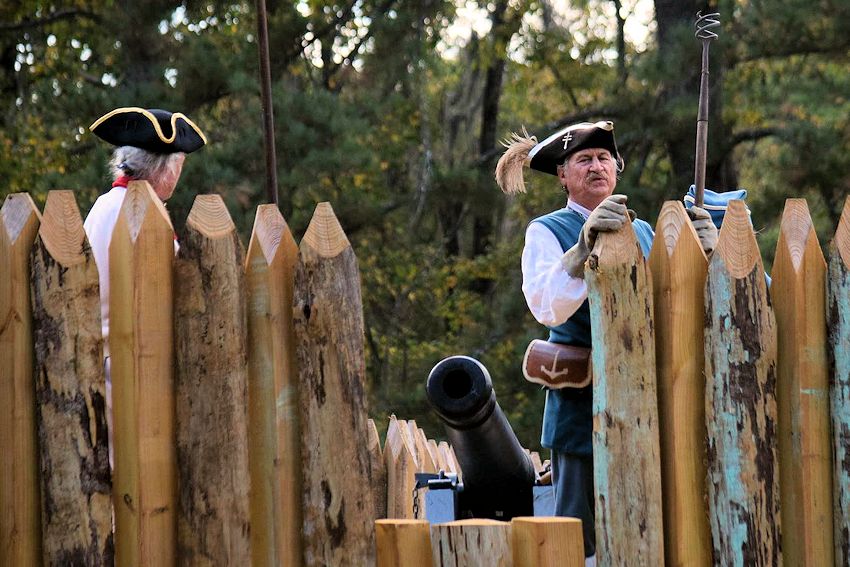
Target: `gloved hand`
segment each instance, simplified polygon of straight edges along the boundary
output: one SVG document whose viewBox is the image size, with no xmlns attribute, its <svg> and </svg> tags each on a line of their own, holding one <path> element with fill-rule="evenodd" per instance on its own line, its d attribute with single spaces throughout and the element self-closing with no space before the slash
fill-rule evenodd
<svg viewBox="0 0 850 567">
<path fill-rule="evenodd" d="M 686 210 L 690 218 L 699 238 L 702 247 L 706 255 L 710 254 L 716 247 L 718 239 L 718 231 L 709 213 L 705 209 L 694 206 Z"/>
<path fill-rule="evenodd" d="M 562 268 L 572 277 L 584 279 L 584 265 L 595 243 L 598 232 L 618 231 L 625 223 L 628 216 L 633 218 L 633 212 L 626 208 L 627 195 L 616 194 L 608 197 L 597 206 L 591 213 L 583 226 L 576 244 L 564 253 L 561 259 Z"/>
</svg>

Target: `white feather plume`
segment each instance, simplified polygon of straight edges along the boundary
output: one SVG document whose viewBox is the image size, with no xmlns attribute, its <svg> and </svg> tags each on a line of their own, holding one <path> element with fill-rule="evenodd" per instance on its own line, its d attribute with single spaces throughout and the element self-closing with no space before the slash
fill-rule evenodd
<svg viewBox="0 0 850 567">
<path fill-rule="evenodd" d="M 526 164 L 530 150 L 538 143 L 536 137 L 530 136 L 523 126 L 522 134 L 513 133 L 507 138 L 501 142 L 507 149 L 498 161 L 495 171 L 496 181 L 502 191 L 509 195 L 526 192 L 523 174 L 523 169 Z"/>
</svg>

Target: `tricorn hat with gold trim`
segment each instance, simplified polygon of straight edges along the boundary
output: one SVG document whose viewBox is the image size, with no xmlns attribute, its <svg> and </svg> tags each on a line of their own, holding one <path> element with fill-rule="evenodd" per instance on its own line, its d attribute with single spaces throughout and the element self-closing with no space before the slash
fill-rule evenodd
<svg viewBox="0 0 850 567">
<path fill-rule="evenodd" d="M 125 107 L 113 110 L 100 118 L 90 126 L 90 130 L 100 138 L 116 146 L 134 146 L 154 153 L 167 154 L 179 152 L 190 153 L 199 149 L 206 144 L 206 138 L 201 130 L 187 117 L 181 113 L 174 113 L 159 109 L 144 109 L 136 107 Z"/>
<path fill-rule="evenodd" d="M 502 143 L 507 148 L 496 167 L 496 180 L 503 192 L 510 194 L 525 192 L 523 173 L 523 166 L 553 175 L 557 175 L 557 168 L 564 163 L 569 156 L 582 149 L 595 148 L 607 149 L 618 163 L 622 163 L 617 148 L 613 130 L 614 126 L 612 121 L 601 121 L 594 123 L 582 122 L 559 130 L 540 142 L 534 136 L 530 136 L 524 129 L 522 135 L 514 133 Z"/>
</svg>

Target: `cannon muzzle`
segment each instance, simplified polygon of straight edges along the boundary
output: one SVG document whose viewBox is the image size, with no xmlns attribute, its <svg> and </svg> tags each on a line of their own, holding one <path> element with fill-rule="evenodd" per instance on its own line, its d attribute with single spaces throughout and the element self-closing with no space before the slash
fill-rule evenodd
<svg viewBox="0 0 850 567">
<path fill-rule="evenodd" d="M 472 517 L 505 520 L 518 516 L 533 516 L 533 489 L 535 474 L 531 461 L 524 451 L 497 402 L 489 372 L 479 361 L 467 356 L 453 356 L 440 361 L 429 374 L 426 390 L 429 403 L 443 422 L 447 434 L 454 448 L 463 476 L 463 490 L 460 494 L 461 517 Z"/>
</svg>

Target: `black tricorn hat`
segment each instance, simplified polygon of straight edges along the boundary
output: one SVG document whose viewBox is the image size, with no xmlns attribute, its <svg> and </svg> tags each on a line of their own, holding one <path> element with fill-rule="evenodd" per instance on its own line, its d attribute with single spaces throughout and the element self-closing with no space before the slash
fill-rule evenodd
<svg viewBox="0 0 850 567">
<path fill-rule="evenodd" d="M 188 153 L 194 152 L 206 144 L 206 138 L 201 130 L 187 117 L 181 113 L 174 113 L 159 109 L 144 109 L 136 107 L 125 107 L 113 110 L 100 118 L 90 126 L 90 130 L 100 138 L 116 146 L 134 146 L 154 153 L 167 154 L 179 152 Z"/>
<path fill-rule="evenodd" d="M 565 162 L 569 156 L 578 151 L 590 148 L 599 148 L 608 150 L 617 162 L 622 162 L 618 152 L 614 135 L 614 126 L 612 121 L 600 121 L 595 123 L 583 122 L 566 127 L 554 133 L 538 143 L 536 138 L 523 131 L 523 135 L 514 134 L 503 143 L 507 148 L 496 167 L 496 179 L 503 191 L 510 194 L 526 191 L 522 174 L 522 167 L 526 165 L 533 169 L 553 175 L 557 175 L 557 168 Z"/>
</svg>

